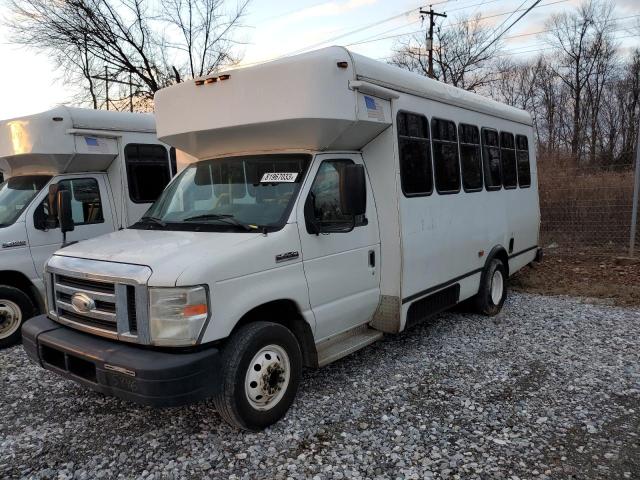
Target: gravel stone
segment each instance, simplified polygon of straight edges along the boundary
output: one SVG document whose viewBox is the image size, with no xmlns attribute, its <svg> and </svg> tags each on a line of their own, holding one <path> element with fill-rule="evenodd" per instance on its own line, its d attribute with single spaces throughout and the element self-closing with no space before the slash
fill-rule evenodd
<svg viewBox="0 0 640 480">
<path fill-rule="evenodd" d="M 31 364 L 20 346 L 0 352 L 0 478 L 119 479 L 134 478 L 152 480 L 224 478 L 243 479 L 487 479 L 640 478 L 640 309 L 588 304 L 583 299 L 512 293 L 499 316 L 488 318 L 469 313 L 460 308 L 396 336 L 386 336 L 384 340 L 320 370 L 306 371 L 296 402 L 282 421 L 261 433 L 238 432 L 221 421 L 210 401 L 187 407 L 161 410 L 143 407 L 98 394 Z"/>
</svg>

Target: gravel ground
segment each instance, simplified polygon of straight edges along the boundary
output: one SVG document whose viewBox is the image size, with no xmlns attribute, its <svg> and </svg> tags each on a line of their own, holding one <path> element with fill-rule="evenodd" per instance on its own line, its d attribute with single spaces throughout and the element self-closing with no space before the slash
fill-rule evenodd
<svg viewBox="0 0 640 480">
<path fill-rule="evenodd" d="M 254 434 L 236 431 L 222 422 L 210 403 L 172 410 L 146 409 L 92 392 L 31 365 L 20 347 L 0 352 L 0 478 L 288 478 L 555 478 L 640 478 L 640 310 L 582 303 L 579 299 L 519 294 L 512 294 L 501 315 L 491 319 L 461 312 L 448 313 L 429 323 L 383 341 L 318 371 L 307 371 L 297 400 L 285 419 L 265 432 Z"/>
</svg>

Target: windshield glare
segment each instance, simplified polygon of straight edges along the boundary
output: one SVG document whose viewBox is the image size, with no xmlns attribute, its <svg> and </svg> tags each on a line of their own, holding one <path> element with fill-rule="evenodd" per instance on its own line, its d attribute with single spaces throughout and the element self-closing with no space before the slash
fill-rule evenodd
<svg viewBox="0 0 640 480">
<path fill-rule="evenodd" d="M 0 185 L 0 227 L 4 227 L 13 224 L 39 191 L 49 182 L 52 177 L 43 175 L 32 175 L 28 176 L 12 177 Z"/>
<path fill-rule="evenodd" d="M 220 158 L 203 161 L 190 165 L 180 175 L 164 192 L 143 218 L 148 217 L 155 219 L 154 229 L 158 227 L 157 219 L 167 224 L 164 228 L 170 229 L 177 224 L 182 229 L 190 229 L 197 225 L 204 225 L 218 229 L 248 230 L 261 228 L 281 228 L 286 221 L 310 160 L 310 155 L 290 154 Z"/>
</svg>

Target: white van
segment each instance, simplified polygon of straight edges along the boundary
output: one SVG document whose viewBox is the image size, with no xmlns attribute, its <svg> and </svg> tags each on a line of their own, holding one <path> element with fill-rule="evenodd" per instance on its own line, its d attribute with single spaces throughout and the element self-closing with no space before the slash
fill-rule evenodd
<svg viewBox="0 0 640 480">
<path fill-rule="evenodd" d="M 538 251 L 539 208 L 532 124 L 530 114 L 335 47 L 169 87 L 156 94 L 156 119 L 160 139 L 196 158 L 166 189 L 146 215 L 155 221 L 69 247 L 52 256 L 47 265 L 48 313 L 24 325 L 24 345 L 31 358 L 44 367 L 101 392 L 153 406 L 179 405 L 212 396 L 222 418 L 244 429 L 260 429 L 282 418 L 294 399 L 303 367 L 321 367 L 382 338 L 383 332 L 397 333 L 471 297 L 480 312 L 494 316 L 504 304 L 508 277 L 535 259 Z"/>
<path fill-rule="evenodd" d="M 153 115 L 113 112 L 62 107 L 34 115 L 0 121 L 0 168 L 8 177 L 0 186 L 0 349 L 19 342 L 21 322 L 44 310 L 44 290 L 42 278 L 45 261 L 63 244 L 63 234 L 54 216 L 50 215 L 57 190 L 68 190 L 75 228 L 67 233 L 67 242 L 74 242 L 94 237 L 126 227 L 137 221 L 162 191 L 172 176 L 169 149 L 157 141 Z"/>
</svg>

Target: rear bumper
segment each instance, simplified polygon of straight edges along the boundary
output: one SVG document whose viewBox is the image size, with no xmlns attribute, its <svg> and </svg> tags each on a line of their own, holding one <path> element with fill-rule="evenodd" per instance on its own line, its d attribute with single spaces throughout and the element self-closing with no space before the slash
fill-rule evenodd
<svg viewBox="0 0 640 480">
<path fill-rule="evenodd" d="M 73 330 L 56 323 L 42 315 L 25 322 L 22 332 L 24 348 L 31 359 L 41 366 L 97 391 L 141 404 L 162 407 L 185 405 L 199 401 L 212 395 L 220 382 L 220 351 L 214 347 L 195 352 L 177 353 L 145 349 L 129 344 L 107 340 Z"/>
</svg>

